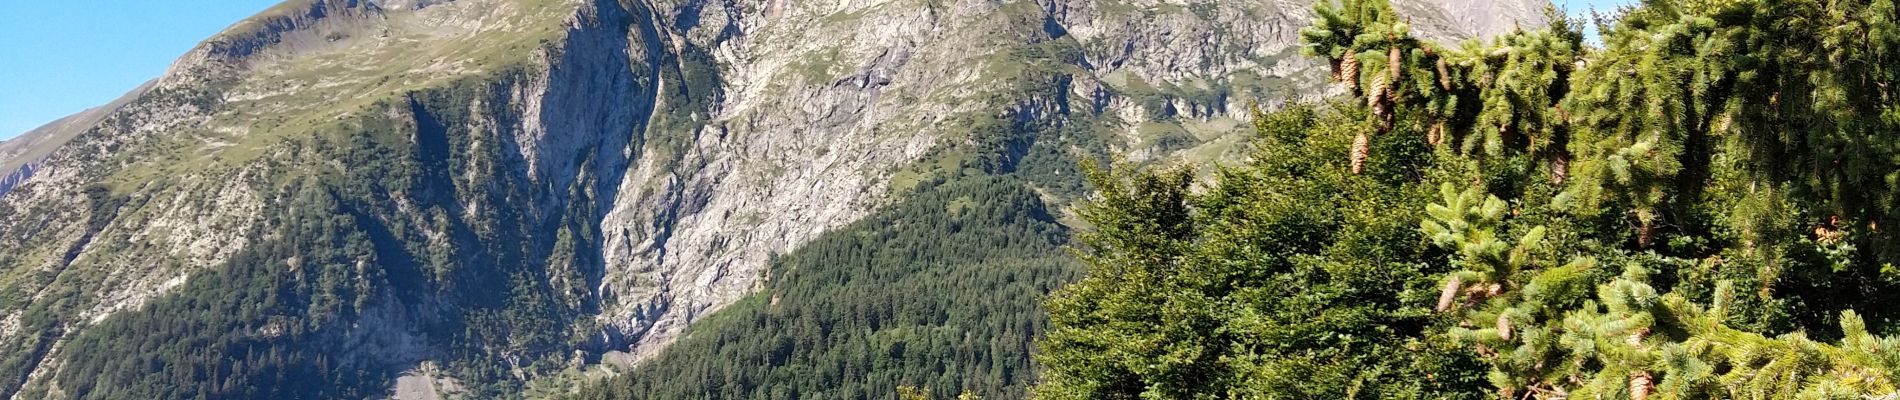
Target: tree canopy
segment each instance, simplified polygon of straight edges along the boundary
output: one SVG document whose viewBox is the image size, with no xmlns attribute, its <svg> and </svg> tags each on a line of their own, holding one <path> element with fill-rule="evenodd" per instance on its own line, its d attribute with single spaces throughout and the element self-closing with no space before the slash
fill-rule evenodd
<svg viewBox="0 0 1900 400">
<path fill-rule="evenodd" d="M 1347 0 L 1316 5 L 1314 24 L 1300 33 L 1308 55 L 1327 60 L 1347 100 L 1262 114 L 1254 158 L 1199 185 L 1184 171 L 1125 168 L 1093 174 L 1098 194 L 1080 213 L 1094 227 L 1078 234 L 1089 275 L 1050 298 L 1051 329 L 1039 358 L 1047 370 L 1036 392 L 1046 398 L 1853 398 L 1893 395 L 1900 380 L 1894 322 L 1900 241 L 1878 223 L 1900 215 L 1900 102 L 1892 88 L 1900 65 L 1900 14 L 1892 0 L 1650 0 L 1596 20 L 1602 44 L 1586 43 L 1581 23 L 1553 13 L 1549 26 L 1450 45 L 1419 39 L 1384 0 Z"/>
</svg>

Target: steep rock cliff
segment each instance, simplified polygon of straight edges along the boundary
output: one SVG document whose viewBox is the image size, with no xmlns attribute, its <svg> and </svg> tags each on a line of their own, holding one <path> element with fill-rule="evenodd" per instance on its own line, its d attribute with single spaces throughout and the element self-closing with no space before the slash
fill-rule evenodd
<svg viewBox="0 0 1900 400">
<path fill-rule="evenodd" d="M 1325 94 L 1320 66 L 1297 56 L 1296 32 L 1308 19 L 1306 2 L 887 0 L 883 1 L 515 0 L 412 1 L 297 0 L 235 25 L 182 57 L 162 78 L 76 127 L 0 205 L 0 351 L 0 397 L 110 397 L 117 392 L 83 383 L 65 368 L 111 374 L 98 343 L 116 343 L 161 310 L 200 310 L 195 294 L 243 270 L 292 280 L 277 293 L 289 305 L 230 323 L 247 340 L 277 350 L 334 353 L 341 364 L 398 372 L 436 363 L 506 365 L 500 372 L 465 366 L 445 374 L 472 379 L 521 379 L 569 362 L 636 361 L 656 352 L 695 320 L 759 287 L 766 260 L 900 198 L 908 188 L 944 173 L 946 153 L 994 153 L 993 168 L 1013 168 L 1034 143 L 1066 135 L 1091 136 L 1058 147 L 1063 152 L 1113 151 L 1139 159 L 1218 160 L 1237 149 L 1249 107 Z M 1448 18 L 1470 13 L 1462 2 L 1399 1 L 1426 36 L 1451 39 L 1509 28 Z M 1497 7 L 1504 21 L 1535 19 L 1525 4 Z M 315 249 L 337 250 L 326 260 L 303 256 Z"/>
<path fill-rule="evenodd" d="M 32 163 L 27 163 L 19 166 L 4 175 L 0 175 L 0 196 L 4 194 L 20 183 L 31 177 L 35 167 Z"/>
</svg>

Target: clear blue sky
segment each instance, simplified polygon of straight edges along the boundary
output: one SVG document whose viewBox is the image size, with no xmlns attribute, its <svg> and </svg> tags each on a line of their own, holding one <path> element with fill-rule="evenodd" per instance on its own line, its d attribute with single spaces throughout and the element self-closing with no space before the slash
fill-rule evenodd
<svg viewBox="0 0 1900 400">
<path fill-rule="evenodd" d="M 0 139 L 10 138 L 58 118 L 108 102 L 144 82 L 160 75 L 172 60 L 189 50 L 193 45 L 241 19 L 274 5 L 279 0 L 111 0 L 55 1 L 28 0 L 8 2 L 0 16 Z M 1607 12 L 1631 0 L 1555 0 L 1558 5 L 1573 13 L 1585 13 L 1593 7 Z"/>
<path fill-rule="evenodd" d="M 1595 10 L 1612 16 L 1619 6 L 1632 5 L 1640 0 L 1552 0 L 1557 6 L 1572 15 L 1583 19 L 1586 34 L 1593 37 L 1595 33 L 1593 24 L 1588 19 L 1591 11 Z"/>
<path fill-rule="evenodd" d="M 1634 4 L 1636 1 L 1626 0 L 1553 0 L 1560 8 L 1564 9 L 1574 15 L 1588 15 L 1588 13 L 1593 7 L 1598 10 L 1607 13 L 1615 11 L 1618 6 Z"/>
<path fill-rule="evenodd" d="M 161 75 L 170 62 L 199 42 L 236 22 L 276 4 L 280 0 L 97 0 L 63 1 L 22 0 L 1 2 L 0 10 L 0 139 L 10 138 L 52 120 L 108 102 L 144 82 Z"/>
</svg>

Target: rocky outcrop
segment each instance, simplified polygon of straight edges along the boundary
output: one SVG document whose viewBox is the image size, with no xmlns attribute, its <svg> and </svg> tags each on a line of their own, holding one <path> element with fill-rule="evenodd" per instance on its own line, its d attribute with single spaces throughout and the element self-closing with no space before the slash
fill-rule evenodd
<svg viewBox="0 0 1900 400">
<path fill-rule="evenodd" d="M 163 77 L 82 124 L 0 203 L 0 279 L 21 301 L 0 304 L 0 350 L 33 350 L 18 382 L 0 381 L 0 395 L 53 394 L 65 339 L 125 310 L 136 309 L 273 235 L 267 228 L 290 183 L 356 176 L 377 167 L 401 171 L 381 193 L 329 187 L 379 243 L 380 268 L 415 268 L 409 264 L 521 273 L 558 302 L 544 310 L 580 352 L 553 345 L 506 345 L 418 333 L 474 303 L 450 294 L 447 283 L 389 284 L 393 291 L 430 293 L 403 301 L 387 293 L 334 340 L 350 351 L 400 369 L 447 355 L 446 347 L 480 348 L 523 372 L 537 359 L 638 360 L 661 349 L 695 320 L 753 291 L 765 277 L 766 261 L 890 202 L 916 181 L 930 178 L 932 154 L 976 142 L 978 122 L 998 120 L 1028 136 L 1067 125 L 1098 126 L 1113 149 L 1142 158 L 1218 159 L 1243 138 L 1250 108 L 1326 94 L 1320 66 L 1297 55 L 1296 32 L 1308 19 L 1304 1 L 1258 2 L 1123 0 L 793 2 L 788 0 L 699 1 L 489 0 L 433 1 L 299 0 L 275 8 L 211 39 L 178 61 Z M 1498 24 L 1446 19 L 1472 10 L 1454 1 L 1412 0 L 1399 3 L 1429 37 L 1453 38 L 1498 31 Z M 1513 3 L 1494 7 L 1509 20 L 1531 18 Z M 33 324 L 32 310 L 53 310 L 58 322 Z"/>
<path fill-rule="evenodd" d="M 96 126 L 105 118 L 139 97 L 152 87 L 153 82 L 147 82 L 108 104 L 92 108 L 73 115 L 62 118 L 24 133 L 12 139 L 0 142 L 0 171 L 17 172 L 23 169 L 28 165 L 40 162 L 55 150 L 69 142 L 75 137 Z M 24 173 L 12 182 L 17 185 L 23 181 L 25 175 L 31 173 Z M 8 190 L 0 189 L 0 195 Z"/>
<path fill-rule="evenodd" d="M 1142 140 L 1145 125 L 1191 126 L 1203 137 L 1243 137 L 1250 106 L 1317 97 L 1326 91 L 1320 65 L 1297 55 L 1297 30 L 1308 23 L 1308 2 L 1206 2 L 1045 0 L 1037 2 L 955 1 L 790 2 L 781 0 L 678 6 L 669 18 L 687 46 L 703 46 L 722 62 L 723 97 L 709 111 L 709 122 L 682 163 L 671 169 L 650 159 L 635 163 L 618 203 L 604 218 L 607 293 L 621 306 L 602 315 L 603 326 L 617 327 L 638 354 L 650 354 L 698 317 L 747 293 L 763 277 L 762 263 L 771 252 L 786 252 L 823 231 L 855 219 L 884 199 L 893 173 L 937 146 L 969 134 L 954 122 L 961 115 L 994 115 L 1055 124 L 1074 119 L 1106 119 L 1123 131 L 1122 151 L 1155 157 L 1192 152 L 1178 149 L 1156 150 Z M 1469 37 L 1471 26 L 1448 22 L 1422 27 L 1433 38 Z M 1426 21 L 1457 11 L 1427 1 L 1409 1 L 1400 6 L 1429 11 Z M 1512 20 L 1533 18 L 1528 0 L 1495 15 Z M 1235 140 L 1197 140 L 1200 146 L 1238 148 Z M 1500 32 L 1492 27 L 1477 27 L 1483 33 Z"/>
<path fill-rule="evenodd" d="M 35 167 L 32 163 L 28 163 L 19 167 L 19 168 L 0 177 L 0 195 L 4 195 L 14 187 L 31 176 Z"/>
</svg>

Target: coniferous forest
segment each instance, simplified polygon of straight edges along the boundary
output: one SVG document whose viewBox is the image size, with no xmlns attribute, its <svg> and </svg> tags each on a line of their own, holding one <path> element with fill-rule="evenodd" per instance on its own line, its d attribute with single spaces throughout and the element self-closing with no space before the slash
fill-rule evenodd
<svg viewBox="0 0 1900 400">
<path fill-rule="evenodd" d="M 1342 97 L 1258 114 L 1249 161 L 1199 170 L 1191 166 L 1081 163 L 1095 192 L 1074 210 L 1082 222 L 1070 245 L 1086 271 L 1081 279 L 1050 294 L 1043 310 L 1006 301 L 904 300 L 906 273 L 957 282 L 950 274 L 1010 274 L 1014 294 L 1063 276 L 1060 261 L 998 261 L 992 256 L 933 262 L 938 254 L 1028 254 L 1063 235 L 989 219 L 915 220 L 911 207 L 891 210 L 775 263 L 772 286 L 636 372 L 583 391 L 583 398 L 933 398 L 956 394 L 1064 399 L 1487 398 L 1885 398 L 1900 389 L 1900 239 L 1879 222 L 1900 219 L 1900 18 L 1892 0 L 1650 0 L 1586 22 L 1551 13 L 1552 23 L 1487 40 L 1441 43 L 1416 38 L 1386 0 L 1321 1 L 1314 24 L 1300 33 L 1306 55 L 1327 61 Z M 982 189 L 981 207 L 960 209 L 1038 210 L 1008 190 Z M 1038 337 L 1033 366 L 997 362 L 1020 351 L 1006 342 L 1025 333 Z M 967 324 L 955 312 L 979 303 L 989 333 L 939 336 Z M 917 291 L 996 293 L 985 278 Z M 975 354 L 916 344 L 991 340 Z M 947 240 L 902 238 L 955 226 Z M 838 289 L 853 293 L 779 298 L 779 294 Z M 937 192 L 911 204 L 938 207 L 949 195 Z M 869 264 L 874 278 L 835 275 Z M 878 340 L 894 334 L 926 338 L 906 343 Z M 1586 23 L 1601 34 L 1586 40 Z"/>
<path fill-rule="evenodd" d="M 774 259 L 771 280 L 761 292 L 697 325 L 662 355 L 608 384 L 585 387 L 579 399 L 714 399 L 889 398 L 901 390 L 1018 399 L 1034 381 L 1031 336 L 1046 329 L 1038 299 L 1064 282 L 1075 280 L 1076 265 L 1056 249 L 1069 235 L 1021 180 L 975 176 L 928 189 L 909 201 L 826 236 L 792 254 Z"/>
<path fill-rule="evenodd" d="M 1895 322 L 1900 244 L 1889 224 L 1900 212 L 1900 107 L 1900 13 L 1890 0 L 1652 0 L 1591 22 L 1601 31 L 1601 45 L 1585 42 L 1582 22 L 1558 18 L 1549 26 L 1454 46 L 1419 40 L 1384 0 L 1348 0 L 1317 5 L 1317 21 L 1300 34 L 1308 54 L 1328 61 L 1347 99 L 1262 115 L 1253 161 L 1217 171 L 1211 182 L 1196 183 L 1185 170 L 1124 168 L 1092 174 L 1099 195 L 1081 209 L 1094 228 L 1078 235 L 1088 276 L 1049 301 L 1052 330 L 1041 343 L 1042 381 L 1034 393 L 1049 399 L 1324 398 L 1890 398 L 1900 380 L 1900 325 Z"/>
</svg>

